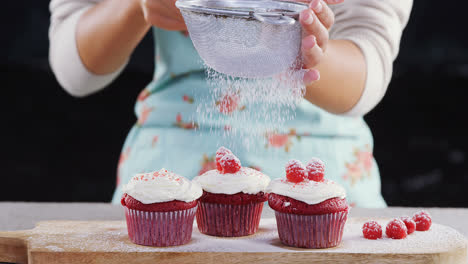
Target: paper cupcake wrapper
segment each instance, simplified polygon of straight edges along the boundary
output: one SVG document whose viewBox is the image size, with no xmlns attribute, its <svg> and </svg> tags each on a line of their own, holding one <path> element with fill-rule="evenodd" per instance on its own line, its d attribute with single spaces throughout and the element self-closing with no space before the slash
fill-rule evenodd
<svg viewBox="0 0 468 264">
<path fill-rule="evenodd" d="M 254 234 L 258 229 L 264 202 L 241 205 L 235 205 L 221 204 L 198 202 L 199 208 L 196 215 L 198 228 L 201 233 L 214 236 L 227 237 L 234 237 L 245 236 Z"/>
<path fill-rule="evenodd" d="M 185 244 L 190 241 L 192 234 L 192 228 L 197 206 L 186 210 L 166 212 L 149 212 L 129 209 L 125 206 L 125 211 L 128 233 L 130 239 L 133 243 L 141 245 L 161 247 L 174 246 Z"/>
<path fill-rule="evenodd" d="M 345 224 L 347 219 L 348 211 L 339 212 L 330 214 L 318 215 L 300 215 L 284 213 L 275 211 L 276 218 L 279 237 L 282 243 L 290 246 L 302 248 L 327 248 L 334 247 L 340 244 L 342 239 Z"/>
</svg>

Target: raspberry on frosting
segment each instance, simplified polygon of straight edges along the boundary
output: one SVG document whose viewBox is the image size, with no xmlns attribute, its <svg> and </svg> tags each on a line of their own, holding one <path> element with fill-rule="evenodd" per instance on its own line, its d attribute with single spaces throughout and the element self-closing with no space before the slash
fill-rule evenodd
<svg viewBox="0 0 468 264">
<path fill-rule="evenodd" d="M 297 160 L 290 160 L 286 165 L 286 177 L 290 182 L 297 183 L 301 182 L 306 179 L 317 182 L 324 182 L 324 175 L 325 167 L 324 162 L 317 158 L 312 158 L 304 168 L 303 164 Z"/>
<path fill-rule="evenodd" d="M 291 160 L 287 162 L 286 167 L 286 176 L 287 180 L 294 183 L 298 183 L 303 181 L 306 177 L 308 175 L 306 174 L 306 170 L 301 162 L 297 160 Z"/>
<path fill-rule="evenodd" d="M 239 159 L 228 149 L 224 147 L 220 147 L 217 151 L 215 161 L 216 159 L 216 164 L 217 170 L 223 174 L 228 173 L 234 173 L 238 172 L 241 168 L 241 163 Z"/>
<path fill-rule="evenodd" d="M 324 175 L 325 166 L 322 160 L 321 160 L 317 158 L 312 158 L 308 163 L 306 166 L 307 176 L 309 180 L 311 180 L 319 182 L 323 181 Z"/>
<path fill-rule="evenodd" d="M 222 170 L 221 169 L 221 173 L 225 174 L 226 173 L 234 173 L 238 172 L 241 168 L 241 163 L 239 159 L 234 155 L 232 154 L 226 154 L 220 159 L 219 163 Z"/>
<path fill-rule="evenodd" d="M 225 156 L 227 154 L 234 154 L 231 151 L 223 146 L 217 150 L 215 159 L 216 163 L 216 166 L 218 171 L 222 171 L 222 168 L 219 162 L 221 158 Z"/>
</svg>

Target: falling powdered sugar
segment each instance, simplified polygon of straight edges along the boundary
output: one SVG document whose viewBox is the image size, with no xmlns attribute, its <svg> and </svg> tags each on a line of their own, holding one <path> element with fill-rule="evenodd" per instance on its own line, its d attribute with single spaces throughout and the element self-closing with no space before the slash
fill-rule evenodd
<svg viewBox="0 0 468 264">
<path fill-rule="evenodd" d="M 285 123 L 295 118 L 295 111 L 305 93 L 305 86 L 303 82 L 304 70 L 290 70 L 269 78 L 238 78 L 222 74 L 207 68 L 207 79 L 210 91 L 197 107 L 196 118 L 199 124 L 205 124 L 206 130 L 201 129 L 201 134 L 205 131 L 220 136 L 223 143 L 236 150 L 240 147 L 255 151 L 252 146 L 265 145 L 269 135 L 282 132 Z"/>
</svg>

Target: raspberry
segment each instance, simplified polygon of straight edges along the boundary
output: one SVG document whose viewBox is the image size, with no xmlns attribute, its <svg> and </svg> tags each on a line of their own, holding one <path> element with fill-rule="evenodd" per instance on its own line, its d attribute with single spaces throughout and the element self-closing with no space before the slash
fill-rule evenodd
<svg viewBox="0 0 468 264">
<path fill-rule="evenodd" d="M 413 215 L 413 219 L 416 224 L 416 230 L 419 231 L 425 231 L 429 230 L 432 224 L 432 220 L 430 216 L 427 212 L 423 211 L 419 211 L 421 212 L 418 212 Z"/>
<path fill-rule="evenodd" d="M 306 167 L 307 172 L 307 176 L 309 180 L 311 180 L 319 182 L 323 181 L 324 176 L 324 172 L 325 168 L 323 161 L 317 158 L 312 158 L 309 162 Z"/>
<path fill-rule="evenodd" d="M 215 162 L 216 160 L 216 167 L 218 171 L 222 171 L 223 170 L 219 162 L 222 157 L 227 154 L 232 154 L 232 152 L 228 149 L 223 146 L 217 150 L 216 155 Z"/>
<path fill-rule="evenodd" d="M 297 160 L 290 160 L 286 165 L 286 177 L 290 182 L 297 183 L 301 182 L 306 178 L 307 174 L 305 169 L 301 162 Z"/>
<path fill-rule="evenodd" d="M 395 218 L 387 224 L 386 229 L 386 235 L 391 238 L 394 239 L 401 239 L 406 238 L 407 234 L 407 228 L 404 222 L 397 218 Z"/>
<path fill-rule="evenodd" d="M 375 221 L 370 221 L 368 222 L 367 222 L 363 225 L 362 230 L 364 238 L 369 239 L 375 240 L 381 238 L 382 238 L 382 228 L 380 224 L 379 224 Z"/>
<path fill-rule="evenodd" d="M 412 218 L 405 216 L 400 218 L 405 224 L 407 228 L 407 233 L 408 235 L 414 232 L 416 227 L 416 223 L 415 222 Z"/>
<path fill-rule="evenodd" d="M 235 156 L 232 154 L 226 154 L 220 159 L 219 163 L 222 169 L 221 172 L 222 174 L 229 173 L 234 173 L 238 172 L 241 168 L 241 164 L 239 159 Z"/>
</svg>

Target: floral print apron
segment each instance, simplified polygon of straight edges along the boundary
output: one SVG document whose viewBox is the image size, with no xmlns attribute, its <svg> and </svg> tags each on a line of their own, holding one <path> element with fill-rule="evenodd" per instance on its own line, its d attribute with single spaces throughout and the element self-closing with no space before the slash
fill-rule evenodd
<svg viewBox="0 0 468 264">
<path fill-rule="evenodd" d="M 385 202 L 381 195 L 379 171 L 372 154 L 373 144 L 372 134 L 363 119 L 338 116 L 329 113 L 304 100 L 296 107 L 294 120 L 286 121 L 283 130 L 265 134 L 264 140 L 255 141 L 254 151 L 250 151 L 234 141 L 238 139 L 221 137 L 218 133 L 209 133 L 210 129 L 226 129 L 226 127 L 216 127 L 201 120 L 197 120 L 195 114 L 199 101 L 209 96 L 210 88 L 207 84 L 202 63 L 187 34 L 154 28 L 155 46 L 155 70 L 154 79 L 138 96 L 135 108 L 137 121 L 131 130 L 123 147 L 117 170 L 117 185 L 113 199 L 113 203 L 118 203 L 122 194 L 122 184 L 126 184 L 134 174 L 166 168 L 190 179 L 208 170 L 215 168 L 214 157 L 217 148 L 221 146 L 236 146 L 234 151 L 241 161 L 243 166 L 249 166 L 260 170 L 272 178 L 285 177 L 284 166 L 289 159 L 298 159 L 305 163 L 313 157 L 317 157 L 325 161 L 325 177 L 343 185 L 347 191 L 347 200 L 352 206 L 369 207 L 386 207 Z M 243 111 L 243 105 L 230 104 L 220 115 L 236 111 Z"/>
</svg>

